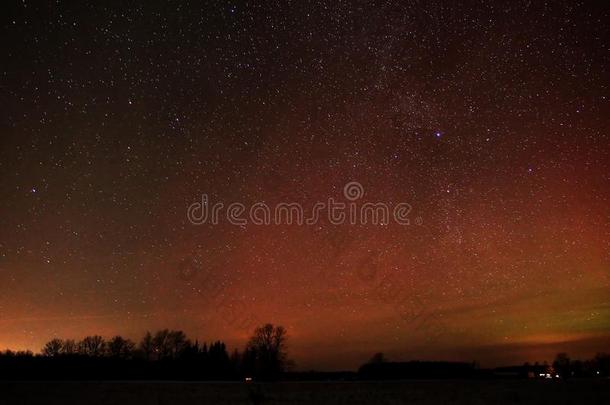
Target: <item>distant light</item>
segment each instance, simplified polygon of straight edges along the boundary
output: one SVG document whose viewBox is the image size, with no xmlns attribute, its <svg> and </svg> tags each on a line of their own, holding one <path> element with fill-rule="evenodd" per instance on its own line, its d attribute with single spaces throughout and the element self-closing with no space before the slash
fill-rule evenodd
<svg viewBox="0 0 610 405">
<path fill-rule="evenodd" d="M 436 132 L 436 134 L 435 134 L 437 138 L 439 138 L 443 135 L 442 134 L 441 132 Z"/>
<path fill-rule="evenodd" d="M 252 382 L 252 377 L 245 377 L 245 382 Z"/>
<path fill-rule="evenodd" d="M 32 188 L 31 191 L 32 193 L 36 193 L 37 191 L 37 189 L 36 188 Z"/>
</svg>

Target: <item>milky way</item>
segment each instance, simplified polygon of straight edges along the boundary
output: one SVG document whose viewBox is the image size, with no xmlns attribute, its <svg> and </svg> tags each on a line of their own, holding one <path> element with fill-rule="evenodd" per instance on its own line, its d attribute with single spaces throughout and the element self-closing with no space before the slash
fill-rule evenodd
<svg viewBox="0 0 610 405">
<path fill-rule="evenodd" d="M 1 91 L 0 210 L 0 348 L 38 350 L 50 337 L 79 338 L 87 334 L 121 334 L 136 339 L 147 330 L 176 327 L 201 340 L 225 339 L 230 347 L 241 347 L 256 323 L 273 322 L 288 328 L 291 354 L 300 368 L 353 368 L 379 350 L 392 359 L 477 360 L 484 364 L 550 360 L 559 349 L 578 357 L 592 355 L 610 344 L 609 204 L 608 8 L 580 2 L 474 2 L 463 6 L 438 1 L 320 2 L 145 2 L 114 7 L 87 1 L 34 3 L 25 1 L 3 3 Z M 344 185 L 359 182 L 364 193 L 357 202 L 409 203 L 409 224 L 334 224 L 323 216 L 314 224 L 232 225 L 226 221 L 194 225 L 187 219 L 187 208 L 206 194 L 212 202 L 254 204 L 298 203 L 307 208 L 330 198 L 345 203 Z"/>
</svg>

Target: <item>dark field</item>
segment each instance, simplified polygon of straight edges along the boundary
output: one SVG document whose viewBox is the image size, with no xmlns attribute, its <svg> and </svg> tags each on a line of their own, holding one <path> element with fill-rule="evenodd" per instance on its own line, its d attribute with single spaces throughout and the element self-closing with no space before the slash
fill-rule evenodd
<svg viewBox="0 0 610 405">
<path fill-rule="evenodd" d="M 373 403 L 388 404 L 602 404 L 610 404 L 610 380 L 534 381 L 515 380 L 511 381 L 404 381 L 382 382 L 294 382 L 265 384 L 166 382 L 0 382 L 0 404 L 131 404 L 135 405 L 146 404 L 162 405 L 187 404 L 365 404 Z"/>
</svg>

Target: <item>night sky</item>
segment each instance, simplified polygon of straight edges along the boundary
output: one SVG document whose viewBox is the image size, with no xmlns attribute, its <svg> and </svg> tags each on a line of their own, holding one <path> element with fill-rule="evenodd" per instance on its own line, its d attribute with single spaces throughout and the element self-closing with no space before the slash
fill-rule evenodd
<svg viewBox="0 0 610 405">
<path fill-rule="evenodd" d="M 484 366 L 550 360 L 559 350 L 581 358 L 610 348 L 610 202 L 609 12 L 602 2 L 521 2 L 357 1 L 147 2 L 39 1 L 2 1 L 2 53 L 0 78 L 0 348 L 39 350 L 52 337 L 79 339 L 88 334 L 123 335 L 138 340 L 147 329 L 176 328 L 199 340 L 224 339 L 230 348 L 242 347 L 255 325 L 268 322 L 284 325 L 289 333 L 289 351 L 299 369 L 352 369 L 380 350 L 394 360 L 422 359 L 477 360 Z M 236 226 L 228 223 L 192 225 L 186 209 L 205 193 L 211 202 L 254 204 L 298 203 L 307 208 L 330 198 L 347 203 L 343 187 L 351 181 L 362 184 L 362 202 L 409 203 L 409 225 L 333 224 L 323 217 L 314 225 L 281 224 Z"/>
</svg>

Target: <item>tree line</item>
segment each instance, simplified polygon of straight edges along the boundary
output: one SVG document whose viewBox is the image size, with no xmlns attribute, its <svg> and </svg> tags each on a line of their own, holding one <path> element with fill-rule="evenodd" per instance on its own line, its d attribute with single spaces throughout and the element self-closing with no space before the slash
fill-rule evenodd
<svg viewBox="0 0 610 405">
<path fill-rule="evenodd" d="M 107 340 L 98 335 L 86 336 L 81 341 L 53 339 L 46 343 L 39 354 L 28 352 L 0 351 L 0 380 L 16 379 L 21 380 L 41 379 L 48 380 L 144 380 L 242 380 L 249 377 L 260 380 L 290 379 L 311 380 L 343 379 L 378 380 L 403 378 L 470 378 L 479 379 L 502 378 L 610 378 L 610 355 L 601 353 L 588 360 L 572 360 L 566 353 L 559 353 L 552 363 L 501 367 L 493 369 L 481 369 L 476 362 L 468 363 L 440 361 L 419 361 L 397 362 L 388 361 L 382 353 L 377 353 L 355 373 L 351 372 L 335 373 L 321 373 L 311 372 L 289 373 L 292 363 L 287 354 L 287 335 L 284 327 L 267 324 L 256 328 L 242 351 L 236 349 L 229 353 L 224 342 L 218 341 L 203 343 L 189 339 L 183 331 L 164 329 L 153 333 L 147 332 L 138 343 L 117 335 Z"/>
<path fill-rule="evenodd" d="M 609 377 L 610 377 L 610 354 L 604 353 L 599 353 L 591 359 L 583 360 L 578 360 L 570 359 L 567 353 L 563 352 L 558 354 L 552 364 L 552 371 L 563 378 Z"/>
<path fill-rule="evenodd" d="M 259 379 L 276 379 L 289 368 L 292 363 L 287 356 L 287 331 L 281 326 L 267 324 L 256 328 L 242 351 L 235 349 L 230 355 L 224 342 L 220 341 L 202 343 L 189 339 L 183 331 L 164 329 L 153 333 L 147 332 L 138 343 L 121 336 L 115 336 L 107 340 L 98 335 L 85 336 L 81 341 L 55 338 L 46 343 L 37 356 L 30 352 L 8 352 L 0 353 L 0 378 L 55 379 L 238 379 L 252 377 Z"/>
<path fill-rule="evenodd" d="M 491 369 L 483 369 L 475 362 L 421 361 L 404 361 L 398 362 L 388 361 L 383 353 L 376 353 L 370 360 L 359 368 L 357 376 L 361 379 L 371 379 L 376 380 L 422 378 L 430 379 L 449 378 L 491 379 L 496 378 L 560 379 L 583 378 L 610 378 L 610 354 L 599 353 L 591 359 L 583 360 L 571 360 L 566 353 L 558 353 L 552 364 L 542 363 L 530 364 L 526 362 L 522 365 L 498 367 Z"/>
</svg>

